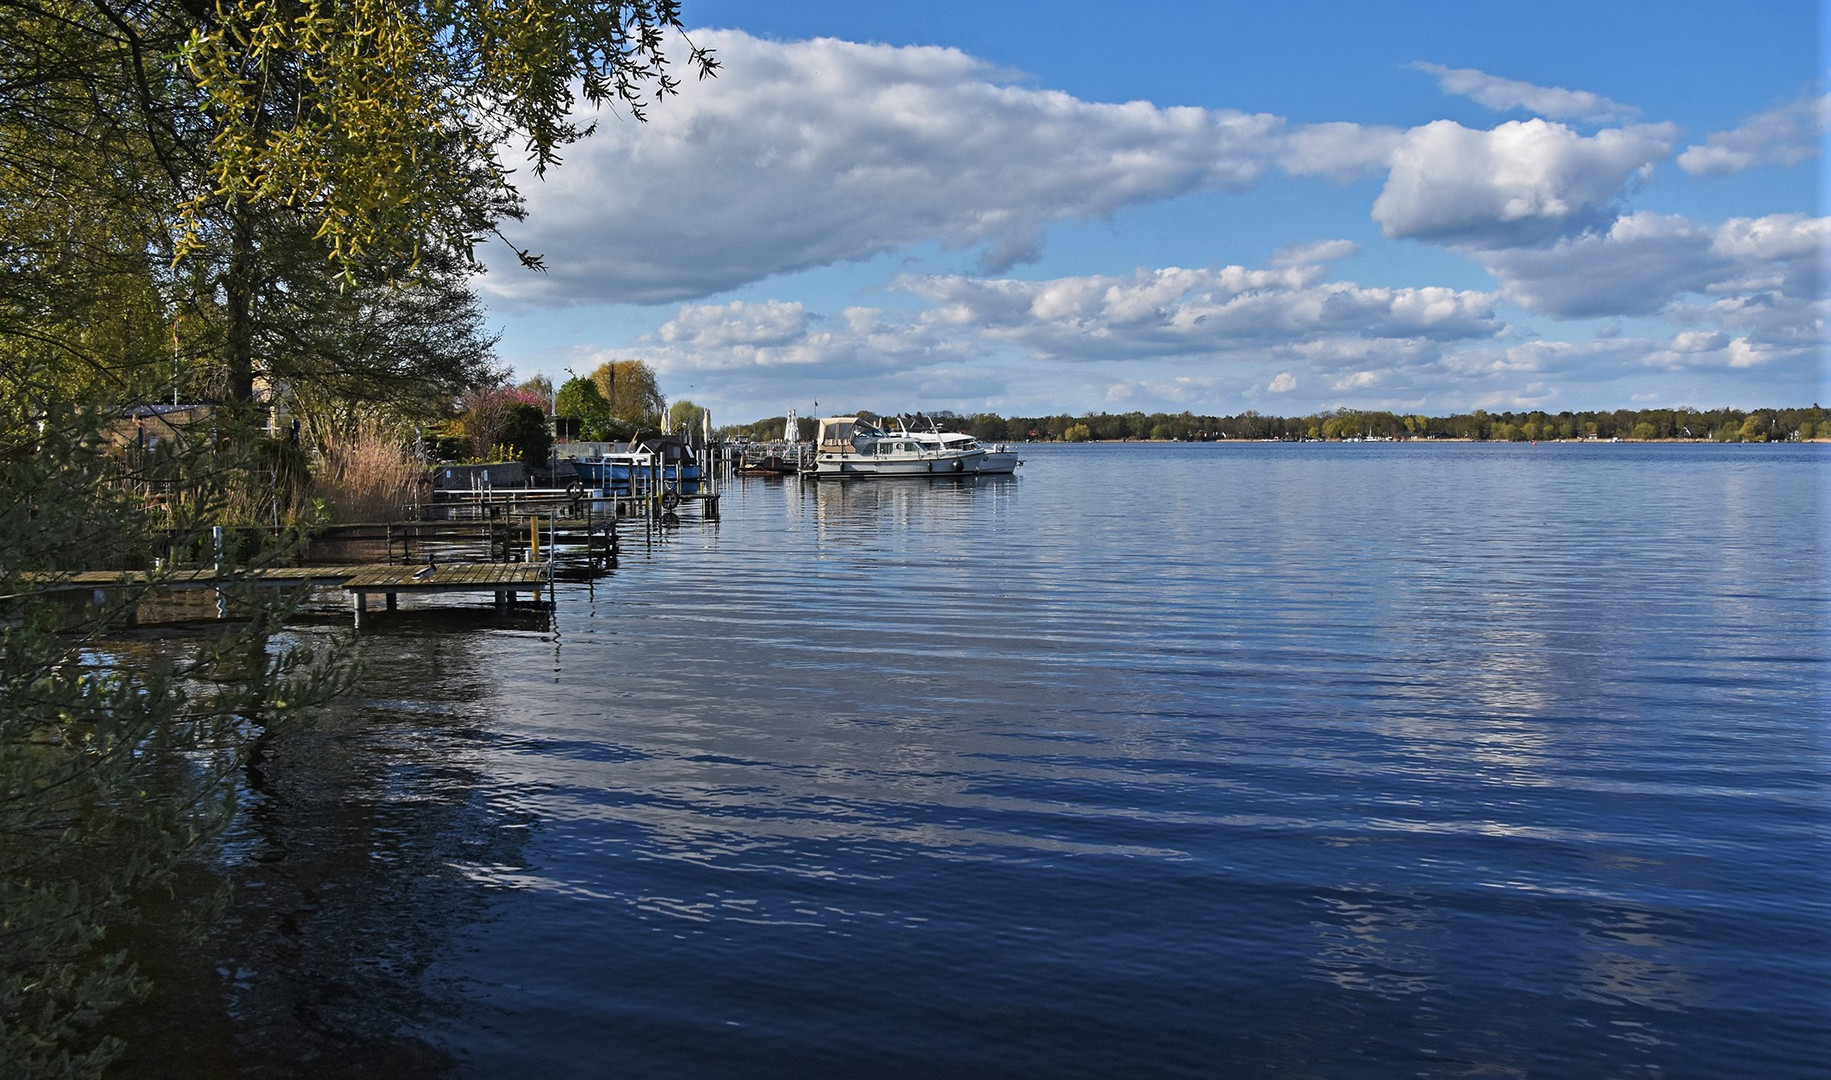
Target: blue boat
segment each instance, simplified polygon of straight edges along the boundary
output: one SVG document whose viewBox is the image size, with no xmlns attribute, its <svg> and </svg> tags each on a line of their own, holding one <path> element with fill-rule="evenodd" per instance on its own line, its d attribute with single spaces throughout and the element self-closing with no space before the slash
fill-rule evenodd
<svg viewBox="0 0 1831 1080">
<path fill-rule="evenodd" d="M 703 471 L 691 444 L 679 435 L 639 432 L 624 450 L 607 453 L 596 459 L 575 459 L 572 464 L 582 487 L 601 490 L 606 495 L 646 494 L 659 485 L 660 491 L 686 495 L 698 494 Z"/>
</svg>

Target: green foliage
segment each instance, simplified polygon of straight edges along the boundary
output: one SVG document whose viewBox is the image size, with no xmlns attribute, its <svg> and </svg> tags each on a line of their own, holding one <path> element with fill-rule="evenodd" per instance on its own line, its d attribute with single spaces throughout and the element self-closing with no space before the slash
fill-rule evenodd
<svg viewBox="0 0 1831 1080">
<path fill-rule="evenodd" d="M 0 405 L 0 1061 L 8 1078 L 97 1077 L 122 1047 L 104 1032 L 110 1012 L 146 989 L 127 955 L 104 944 L 134 920 L 148 891 L 167 887 L 184 862 L 232 813 L 237 774 L 262 733 L 341 684 L 336 673 L 317 673 L 310 650 L 276 646 L 273 635 L 291 608 L 273 596 L 233 589 L 233 603 L 247 617 L 190 639 L 124 639 L 109 627 L 161 577 L 150 570 L 134 588 L 114 591 L 101 609 L 36 592 L 36 574 L 62 568 L 150 567 L 161 542 L 173 553 L 200 548 L 195 535 L 162 537 L 122 476 L 124 462 L 101 436 L 108 417 L 30 381 Z M 217 481 L 246 471 L 205 442 L 174 451 L 166 466 L 187 481 L 192 506 L 221 509 L 226 489 Z"/>
<path fill-rule="evenodd" d="M 542 465 L 548 460 L 553 444 L 553 436 L 545 414 L 538 406 L 523 402 L 513 405 L 499 437 L 500 444 L 510 452 L 514 458 L 531 467 Z"/>
<path fill-rule="evenodd" d="M 639 119 L 644 102 L 674 92 L 662 31 L 678 27 L 678 6 L 667 0 L 490 0 L 477 4 L 231 0 L 226 5 L 165 0 L 110 6 L 91 0 L 0 0 L 0 223 L 9 273 L 0 282 L 0 336 L 70 344 L 70 380 L 137 384 L 132 395 L 113 390 L 116 402 L 145 400 L 140 369 L 159 368 L 162 399 L 251 401 L 261 380 L 300 393 L 309 412 L 355 403 L 431 420 L 458 394 L 493 381 L 492 343 L 467 284 L 475 245 L 519 213 L 517 195 L 496 148 L 518 142 L 534 152 L 537 172 L 588 130 L 570 119 L 574 101 L 617 102 Z M 129 369 L 91 367 L 84 357 L 99 346 L 129 360 Z M 706 75 L 716 64 L 689 44 L 686 56 Z"/>
<path fill-rule="evenodd" d="M 579 438 L 589 441 L 610 441 L 618 435 L 622 427 L 612 417 L 609 403 L 599 389 L 596 382 L 589 378 L 573 377 L 561 385 L 556 398 L 555 409 L 556 415 L 577 420 L 580 428 Z"/>
<path fill-rule="evenodd" d="M 613 104 L 640 120 L 647 103 L 677 90 L 664 50 L 665 32 L 681 29 L 675 0 L 493 0 L 464 4 L 355 0 L 334 5 L 288 0 L 228 0 L 213 7 L 177 7 L 199 17 L 175 20 L 186 35 L 172 74 L 193 84 L 207 99 L 209 187 L 183 204 L 192 237 L 207 227 L 202 221 L 218 201 L 291 207 L 305 217 L 338 262 L 348 267 L 378 250 L 413 256 L 424 247 L 465 250 L 515 204 L 516 193 L 496 148 L 513 143 L 528 148 L 539 176 L 565 146 L 591 130 L 573 119 L 575 103 Z M 717 67 L 710 55 L 689 45 L 689 59 L 704 78 Z"/>
<path fill-rule="evenodd" d="M 608 405 L 610 416 L 631 428 L 644 429 L 657 429 L 667 400 L 659 391 L 656 372 L 641 360 L 609 361 L 599 366 L 590 376 Z"/>
<path fill-rule="evenodd" d="M 662 47 L 680 19 L 673 0 L 481 0 L 477 3 L 142 0 L 0 0 L 0 545 L 0 1072 L 10 1078 L 96 1076 L 119 1049 L 102 1034 L 109 1011 L 142 989 L 129 958 L 102 947 L 232 811 L 235 773 L 260 733 L 339 680 L 313 673 L 310 653 L 274 643 L 289 609 L 268 591 L 230 590 L 240 618 L 194 638 L 122 640 L 108 625 L 157 582 L 161 557 L 211 555 L 208 526 L 294 514 L 312 444 L 262 438 L 258 386 L 289 393 L 301 415 L 323 427 L 386 414 L 432 424 L 449 418 L 454 399 L 498 382 L 491 340 L 468 282 L 476 244 L 520 212 L 498 146 L 528 146 L 540 171 L 587 129 L 572 121 L 574 101 L 619 103 L 628 115 L 675 88 Z M 118 567 L 147 575 L 140 590 L 117 590 L 103 612 L 37 594 L 35 572 Z M 546 426 L 538 408 L 508 400 L 495 409 L 485 447 L 506 441 L 527 458 L 545 457 Z M 156 449 L 140 442 L 128 408 L 173 398 L 206 403 L 190 429 L 165 425 Z M 650 371 L 647 390 L 628 379 L 644 419 L 662 406 Z M 687 46 L 703 75 L 714 63 Z"/>
<path fill-rule="evenodd" d="M 455 258 L 428 253 L 415 267 L 365 263 L 341 279 L 332 274 L 311 236 L 275 220 L 264 225 L 260 266 L 245 315 L 251 350 L 266 384 L 285 390 L 299 413 L 345 424 L 380 410 L 412 421 L 429 422 L 445 414 L 451 402 L 473 388 L 495 384 L 501 377 L 493 350 L 498 337 L 488 330 L 484 313 L 468 281 L 469 268 Z M 221 325 L 225 317 L 192 303 L 203 321 Z"/>
<path fill-rule="evenodd" d="M 1080 442 L 1087 441 L 1093 437 L 1091 429 L 1086 423 L 1075 423 L 1068 426 L 1063 433 L 1063 440 L 1069 442 Z"/>
<path fill-rule="evenodd" d="M 422 443 L 423 451 L 433 461 L 460 461 L 468 456 L 470 444 L 464 430 L 462 417 L 447 420 L 432 426 L 426 430 Z"/>
<path fill-rule="evenodd" d="M 541 415 L 541 403 L 525 392 L 504 388 L 475 392 L 466 397 L 460 423 L 472 460 L 493 460 L 496 448 L 506 446 L 521 446 L 526 437 L 518 435 L 516 443 L 510 444 L 509 433 L 511 425 L 516 423 L 527 424 L 526 420 L 517 421 L 517 412 L 523 405 L 532 409 L 537 416 Z"/>
<path fill-rule="evenodd" d="M 685 398 L 672 404 L 667 411 L 671 430 L 675 432 L 698 432 L 701 428 L 706 410 Z"/>
</svg>

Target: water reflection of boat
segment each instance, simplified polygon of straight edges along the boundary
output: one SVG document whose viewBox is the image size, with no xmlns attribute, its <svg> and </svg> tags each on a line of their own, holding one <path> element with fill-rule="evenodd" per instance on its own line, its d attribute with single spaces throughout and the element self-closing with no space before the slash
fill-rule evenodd
<svg viewBox="0 0 1831 1080">
<path fill-rule="evenodd" d="M 818 477 L 942 476 L 968 474 L 1012 474 L 1021 462 L 1016 453 L 1001 445 L 989 446 L 964 433 L 939 431 L 932 423 L 927 431 L 913 430 L 899 418 L 894 432 L 856 416 L 823 418 L 818 423 L 815 459 L 809 473 Z"/>
<path fill-rule="evenodd" d="M 595 459 L 576 459 L 572 466 L 584 487 L 601 489 L 607 494 L 629 494 L 648 491 L 657 486 L 682 494 L 698 494 L 703 471 L 692 445 L 680 435 L 645 432 L 635 435 L 624 450 L 608 452 Z"/>
</svg>

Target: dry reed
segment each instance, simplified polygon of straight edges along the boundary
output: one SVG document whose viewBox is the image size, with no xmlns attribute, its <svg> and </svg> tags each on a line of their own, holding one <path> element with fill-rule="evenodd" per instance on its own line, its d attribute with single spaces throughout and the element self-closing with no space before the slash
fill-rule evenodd
<svg viewBox="0 0 1831 1080">
<path fill-rule="evenodd" d="M 322 500 L 333 522 L 386 521 L 401 518 L 404 509 L 415 500 L 425 468 L 415 460 L 404 440 L 392 434 L 378 418 L 359 418 L 337 429 L 326 428 L 317 433 L 324 459 L 312 486 L 316 497 Z"/>
</svg>

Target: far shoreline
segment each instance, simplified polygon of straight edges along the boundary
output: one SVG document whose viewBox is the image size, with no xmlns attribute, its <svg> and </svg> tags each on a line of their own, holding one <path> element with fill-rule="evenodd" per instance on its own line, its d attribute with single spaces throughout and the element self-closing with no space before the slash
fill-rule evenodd
<svg viewBox="0 0 1831 1080">
<path fill-rule="evenodd" d="M 1408 444 L 1557 445 L 1607 445 L 1611 444 L 1761 446 L 1831 444 L 1831 437 L 1816 437 L 1809 439 L 1772 440 L 1763 442 L 1719 440 L 1707 438 L 1643 439 L 1624 437 L 1601 439 L 1562 439 L 1516 440 L 1478 439 L 1466 437 L 1346 439 L 1157 439 L 1141 438 L 1068 440 L 1058 439 L 1012 440 L 1014 445 L 1050 445 L 1071 446 L 1094 445 L 1261 445 L 1270 443 L 1299 444 L 1319 443 L 1342 444 L 1367 442 Z"/>
</svg>

